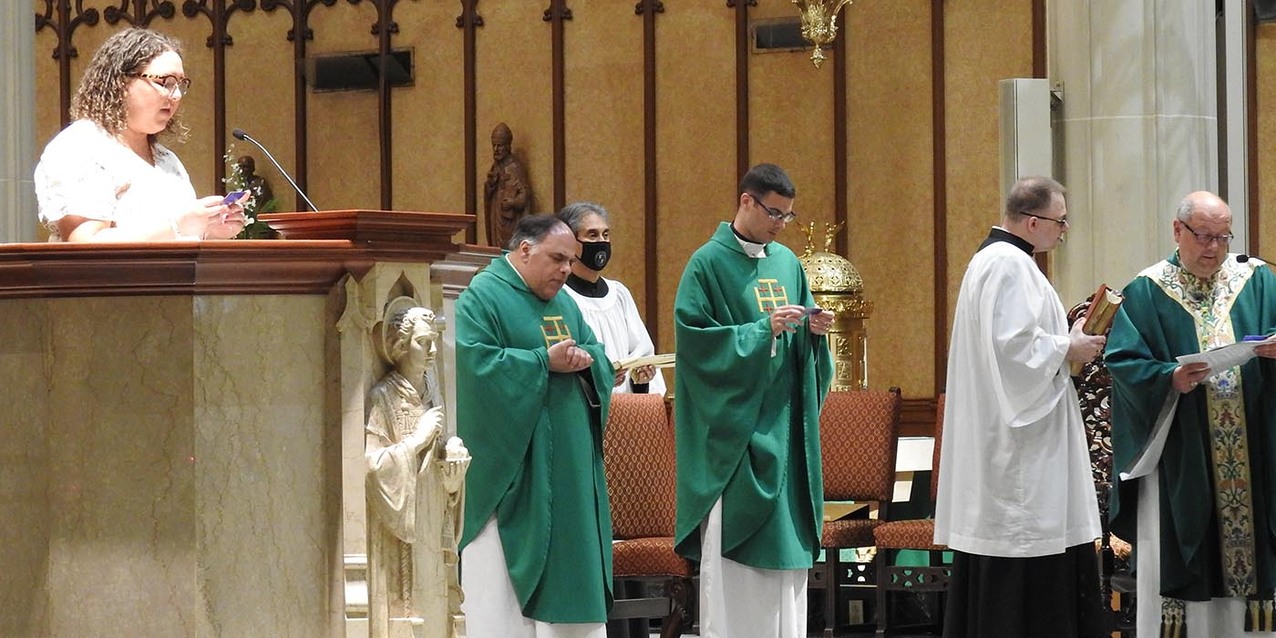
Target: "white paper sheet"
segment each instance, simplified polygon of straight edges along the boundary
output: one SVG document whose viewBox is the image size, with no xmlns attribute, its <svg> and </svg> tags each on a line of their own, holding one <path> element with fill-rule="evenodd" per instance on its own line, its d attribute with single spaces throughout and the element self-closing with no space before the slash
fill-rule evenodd
<svg viewBox="0 0 1276 638">
<path fill-rule="evenodd" d="M 1201 362 L 1208 364 L 1213 375 L 1235 366 L 1241 365 L 1256 356 L 1254 352 L 1255 347 L 1272 341 L 1244 341 L 1214 348 L 1201 353 L 1183 355 L 1176 358 L 1180 364 L 1187 364 Z"/>
</svg>

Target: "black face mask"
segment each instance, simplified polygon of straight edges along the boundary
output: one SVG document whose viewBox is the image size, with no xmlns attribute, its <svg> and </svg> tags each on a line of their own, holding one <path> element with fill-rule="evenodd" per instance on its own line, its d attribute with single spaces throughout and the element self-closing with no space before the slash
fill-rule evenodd
<svg viewBox="0 0 1276 638">
<path fill-rule="evenodd" d="M 580 263 L 586 267 L 596 272 L 602 271 L 609 261 L 611 254 L 611 243 L 608 241 L 601 241 L 597 242 L 579 242 L 582 246 L 581 250 Z"/>
</svg>

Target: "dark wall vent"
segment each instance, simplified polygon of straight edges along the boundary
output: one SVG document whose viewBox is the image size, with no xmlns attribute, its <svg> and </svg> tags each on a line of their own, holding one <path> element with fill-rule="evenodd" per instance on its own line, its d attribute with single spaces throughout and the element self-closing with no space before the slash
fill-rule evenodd
<svg viewBox="0 0 1276 638">
<path fill-rule="evenodd" d="M 756 53 L 803 50 L 810 48 L 810 44 L 801 35 L 800 18 L 796 17 L 788 17 L 756 20 L 750 23 L 751 39 L 751 50 Z"/>
<path fill-rule="evenodd" d="M 381 72 L 379 54 L 374 51 L 315 56 L 306 59 L 306 78 L 311 88 L 316 92 L 376 90 Z M 414 82 L 413 49 L 393 49 L 387 57 L 386 73 L 391 87 L 411 86 Z"/>
<path fill-rule="evenodd" d="M 1254 4 L 1257 20 L 1262 23 L 1272 22 L 1276 22 L 1276 0 L 1254 0 Z"/>
</svg>

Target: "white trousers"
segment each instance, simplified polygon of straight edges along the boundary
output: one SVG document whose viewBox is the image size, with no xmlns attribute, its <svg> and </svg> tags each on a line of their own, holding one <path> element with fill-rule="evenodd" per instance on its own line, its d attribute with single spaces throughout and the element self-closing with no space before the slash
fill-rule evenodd
<svg viewBox="0 0 1276 638">
<path fill-rule="evenodd" d="M 606 628 L 604 623 L 548 623 L 525 617 L 509 576 L 495 517 L 491 517 L 477 536 L 462 552 L 462 587 L 464 594 L 462 610 L 466 618 L 466 638 L 606 638 Z"/>
<path fill-rule="evenodd" d="M 722 502 L 720 497 L 711 510 L 702 528 L 702 552 L 700 568 L 700 634 L 702 638 L 806 638 L 808 569 L 775 570 L 750 567 L 721 556 Z"/>
<path fill-rule="evenodd" d="M 1136 635 L 1155 637 L 1160 635 L 1161 613 L 1160 578 L 1159 467 L 1139 480 L 1137 548 L 1136 605 Z M 1188 636 L 1215 638 L 1276 638 L 1276 632 L 1243 632 L 1243 619 L 1245 601 L 1241 598 L 1225 598 L 1199 602 L 1187 601 L 1185 607 Z"/>
</svg>

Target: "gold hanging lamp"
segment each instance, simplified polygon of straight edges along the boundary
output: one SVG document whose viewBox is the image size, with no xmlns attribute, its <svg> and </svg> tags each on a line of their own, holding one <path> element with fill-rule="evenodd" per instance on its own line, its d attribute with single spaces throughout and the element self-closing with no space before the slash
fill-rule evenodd
<svg viewBox="0 0 1276 638">
<path fill-rule="evenodd" d="M 798 6 L 801 16 L 801 32 L 803 37 L 814 46 L 811 60 L 816 69 L 820 68 L 825 58 L 822 48 L 832 43 L 836 39 L 837 29 L 836 17 L 843 7 L 851 3 L 851 0 L 791 0 L 793 4 Z"/>
</svg>

